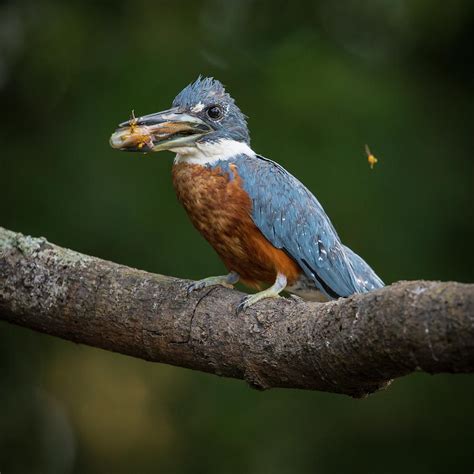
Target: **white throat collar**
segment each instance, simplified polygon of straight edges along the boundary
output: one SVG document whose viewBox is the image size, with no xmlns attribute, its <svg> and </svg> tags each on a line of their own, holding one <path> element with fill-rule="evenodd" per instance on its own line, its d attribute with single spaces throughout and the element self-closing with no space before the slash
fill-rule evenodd
<svg viewBox="0 0 474 474">
<path fill-rule="evenodd" d="M 215 163 L 219 161 L 227 161 L 240 154 L 244 154 L 250 156 L 255 156 L 255 152 L 246 143 L 228 139 L 223 139 L 213 142 L 196 143 L 196 146 L 190 147 L 182 147 L 173 149 L 177 152 L 174 163 L 177 164 L 181 163 L 207 165 Z"/>
</svg>

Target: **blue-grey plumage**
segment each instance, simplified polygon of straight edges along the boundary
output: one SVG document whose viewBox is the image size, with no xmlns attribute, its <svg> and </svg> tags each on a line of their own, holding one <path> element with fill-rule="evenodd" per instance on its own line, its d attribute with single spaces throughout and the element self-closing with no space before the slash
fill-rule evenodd
<svg viewBox="0 0 474 474">
<path fill-rule="evenodd" d="M 336 231 L 322 207 L 314 195 L 298 180 L 277 163 L 258 155 L 250 156 L 241 154 L 228 161 L 218 161 L 212 165 L 228 172 L 230 163 L 236 166 L 243 187 L 252 200 L 252 218 L 256 225 L 266 238 L 276 247 L 283 250 L 296 260 L 306 276 L 316 288 L 329 298 L 345 297 L 355 293 L 363 293 L 383 286 L 383 282 L 363 259 L 341 243 Z"/>
<path fill-rule="evenodd" d="M 226 277 L 210 277 L 192 285 L 191 290 L 214 284 L 233 285 L 239 277 L 248 283 L 275 282 L 269 289 L 247 298 L 243 303 L 244 308 L 263 298 L 276 296 L 284 289 L 306 296 L 312 292 L 321 294 L 331 299 L 369 291 L 383 286 L 383 282 L 363 259 L 341 243 L 336 231 L 316 197 L 298 180 L 277 163 L 256 154 L 250 147 L 250 139 L 245 117 L 219 81 L 202 77 L 185 88 L 174 100 L 171 109 L 122 123 L 109 141 L 113 147 L 130 151 L 153 151 L 170 150 L 176 152 L 173 180 L 178 195 L 193 223 L 214 247 L 230 271 Z"/>
</svg>

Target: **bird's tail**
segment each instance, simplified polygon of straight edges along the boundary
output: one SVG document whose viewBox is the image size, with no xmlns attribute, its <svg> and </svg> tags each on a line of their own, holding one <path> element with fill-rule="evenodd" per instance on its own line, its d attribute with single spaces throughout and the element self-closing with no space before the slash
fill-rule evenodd
<svg viewBox="0 0 474 474">
<path fill-rule="evenodd" d="M 352 271 L 351 276 L 353 291 L 349 294 L 356 293 L 365 293 L 385 286 L 383 282 L 366 262 L 358 255 L 349 248 L 343 245 L 345 255 Z M 301 297 L 305 300 L 323 302 L 330 299 L 319 290 L 314 281 L 303 273 L 296 282 L 286 288 L 287 291 Z"/>
<path fill-rule="evenodd" d="M 385 286 L 383 282 L 365 261 L 348 247 L 344 245 L 344 250 L 348 259 L 355 276 L 355 282 L 356 292 L 363 293 L 380 288 Z"/>
</svg>

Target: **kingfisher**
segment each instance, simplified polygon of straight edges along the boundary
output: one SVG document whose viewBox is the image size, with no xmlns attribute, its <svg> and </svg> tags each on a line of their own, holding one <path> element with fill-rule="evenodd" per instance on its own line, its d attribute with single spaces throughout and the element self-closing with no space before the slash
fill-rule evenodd
<svg viewBox="0 0 474 474">
<path fill-rule="evenodd" d="M 227 268 L 228 274 L 221 276 L 212 276 L 193 283 L 188 288 L 188 292 L 216 285 L 232 288 L 238 281 L 259 291 L 243 298 L 238 307 L 239 312 L 263 299 L 278 297 L 283 290 L 307 300 L 324 301 L 370 291 L 385 286 L 382 281 L 365 261 L 342 242 L 319 201 L 301 182 L 277 163 L 254 152 L 250 146 L 250 137 L 245 116 L 219 80 L 209 77 L 200 77 L 186 87 L 175 97 L 171 109 L 131 119 L 120 124 L 110 138 L 110 145 L 115 149 L 145 153 L 169 150 L 176 154 L 172 170 L 173 183 L 177 196 L 195 227 L 213 247 Z"/>
</svg>

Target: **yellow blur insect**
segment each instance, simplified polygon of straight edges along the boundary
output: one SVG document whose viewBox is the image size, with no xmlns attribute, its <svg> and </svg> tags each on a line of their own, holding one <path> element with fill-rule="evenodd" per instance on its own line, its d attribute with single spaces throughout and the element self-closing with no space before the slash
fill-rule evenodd
<svg viewBox="0 0 474 474">
<path fill-rule="evenodd" d="M 135 133 L 137 125 L 138 119 L 135 117 L 134 110 L 132 110 L 131 115 L 131 117 L 129 121 L 130 133 L 132 135 Z"/>
<path fill-rule="evenodd" d="M 375 164 L 378 162 L 378 159 L 372 154 L 368 145 L 366 143 L 365 148 L 365 150 L 367 155 L 368 161 L 369 164 L 371 169 L 373 169 Z"/>
<path fill-rule="evenodd" d="M 129 121 L 129 126 L 128 133 L 124 133 L 120 138 L 124 145 L 131 144 L 138 148 L 138 150 L 142 150 L 146 146 L 150 148 L 153 147 L 153 141 L 151 135 L 150 135 L 146 126 L 138 126 L 138 119 L 135 117 L 134 110 L 132 110 L 131 117 Z"/>
</svg>

